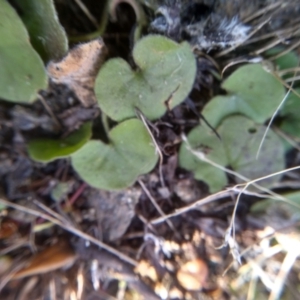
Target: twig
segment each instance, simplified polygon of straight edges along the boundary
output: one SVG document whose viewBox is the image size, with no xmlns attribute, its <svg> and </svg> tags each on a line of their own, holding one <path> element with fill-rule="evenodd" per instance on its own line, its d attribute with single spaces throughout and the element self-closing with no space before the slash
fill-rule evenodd
<svg viewBox="0 0 300 300">
<path fill-rule="evenodd" d="M 295 77 L 288 78 L 284 81 L 287 83 L 300 80 L 300 76 L 293 76 Z"/>
<path fill-rule="evenodd" d="M 244 23 L 248 23 L 250 21 L 264 14 L 269 11 L 271 11 L 271 10 L 276 8 L 283 4 L 284 2 L 279 1 L 277 2 L 273 3 L 275 4 L 270 4 L 270 5 L 259 10 L 254 14 L 243 20 Z"/>
<path fill-rule="evenodd" d="M 89 10 L 84 3 L 80 0 L 74 0 L 76 3 L 88 18 L 92 23 L 95 27 L 96 28 L 98 28 L 98 23 L 94 16 L 91 14 Z"/>
<path fill-rule="evenodd" d="M 225 241 L 223 245 L 221 247 L 227 245 L 230 237 L 231 235 L 234 239 L 235 237 L 235 227 L 234 222 L 236 215 L 238 205 L 240 201 L 241 196 L 248 187 L 252 184 L 258 181 L 266 179 L 283 173 L 283 172 L 287 172 L 292 170 L 295 169 L 300 169 L 300 166 L 297 167 L 288 169 L 273 173 L 269 175 L 255 179 L 255 180 L 250 181 L 242 185 L 245 185 L 238 195 L 234 208 L 229 226 L 226 232 Z M 287 201 L 291 204 L 299 208 L 299 205 L 297 205 L 294 203 L 290 201 Z"/>
<path fill-rule="evenodd" d="M 287 53 L 288 53 L 292 50 L 296 48 L 300 45 L 300 41 L 298 41 L 288 48 L 285 49 L 285 50 L 270 58 L 268 59 L 270 60 L 274 60 L 286 54 Z"/>
<path fill-rule="evenodd" d="M 278 75 L 273 69 L 267 61 L 263 61 L 262 63 L 265 71 L 270 73 L 281 83 L 288 89 L 290 89 L 294 94 L 300 98 L 300 93 L 297 92 L 292 86 L 288 84 L 283 80 Z"/>
<path fill-rule="evenodd" d="M 293 266 L 297 258 L 300 254 L 298 246 L 296 247 L 291 247 L 291 248 L 287 253 L 281 265 L 280 270 L 274 282 L 273 288 L 268 299 L 269 300 L 275 300 L 280 299 L 280 295 L 283 288 L 283 286 L 289 272 Z"/>
<path fill-rule="evenodd" d="M 47 103 L 44 98 L 41 94 L 38 94 L 38 98 L 41 102 L 45 108 L 49 115 L 50 115 L 54 122 L 60 130 L 62 127 L 60 123 L 54 114 L 52 110 Z"/>
<path fill-rule="evenodd" d="M 259 63 L 263 61 L 263 58 L 259 56 L 255 57 L 249 58 L 242 57 L 230 62 L 222 69 L 221 76 L 223 79 L 223 76 L 226 70 L 232 66 L 234 66 L 234 65 L 247 62 L 248 63 Z"/>
<path fill-rule="evenodd" d="M 141 180 L 138 180 L 138 182 L 150 200 L 153 205 L 162 217 L 163 217 L 167 216 L 165 214 L 156 202 L 149 191 Z M 166 218 L 166 222 L 173 231 L 175 232 L 175 229 L 171 221 L 167 219 Z"/>
<path fill-rule="evenodd" d="M 186 142 L 188 151 L 189 151 L 199 159 L 229 174 L 236 176 L 236 177 L 245 181 L 245 183 L 237 184 L 236 187 L 244 186 L 246 184 L 251 184 L 258 189 L 271 195 L 275 198 L 273 199 L 281 200 L 298 207 L 298 205 L 297 205 L 286 198 L 274 192 L 267 188 L 265 188 L 257 184 L 256 182 L 265 179 L 291 171 L 296 170 L 300 168 L 300 166 L 298 166 L 282 170 L 256 179 L 252 180 L 240 174 L 222 166 L 212 161 L 206 157 L 204 153 L 197 151 L 193 150 L 190 145 L 185 135 L 182 135 L 182 139 Z"/>
<path fill-rule="evenodd" d="M 179 209 L 175 210 L 175 212 L 168 214 L 162 217 L 160 217 L 150 221 L 151 224 L 157 224 L 165 221 L 170 218 L 181 215 L 182 214 L 194 209 L 198 209 L 201 206 L 214 201 L 217 201 L 223 198 L 228 197 L 232 194 L 231 190 L 225 190 L 208 196 L 204 198 L 199 200 L 192 204 Z"/>
<path fill-rule="evenodd" d="M 46 206 L 40 202 L 36 200 L 33 200 L 33 202 L 34 204 L 42 209 L 53 217 L 59 220 L 64 223 L 67 223 L 65 219 L 60 215 Z M 70 224 L 69 221 L 68 223 Z"/>
<path fill-rule="evenodd" d="M 278 44 L 282 42 L 283 41 L 279 38 L 278 38 L 273 41 L 269 43 L 263 47 L 255 51 L 256 56 L 257 55 L 261 55 L 260 54 L 272 48 Z"/>
<path fill-rule="evenodd" d="M 8 201 L 1 198 L 0 199 L 0 203 L 1 203 L 7 206 L 27 213 L 35 216 L 43 218 L 59 226 L 67 231 L 68 231 L 82 238 L 87 240 L 96 245 L 120 258 L 122 260 L 128 263 L 133 266 L 137 266 L 138 263 L 134 260 L 115 249 L 106 244 L 87 234 L 81 231 L 80 230 L 70 226 L 69 224 L 65 224 L 59 220 L 46 214 L 40 212 Z"/>
<path fill-rule="evenodd" d="M 299 151 L 300 151 L 300 146 L 298 144 L 297 140 L 295 140 L 287 134 L 283 132 L 283 131 L 276 127 L 273 130 L 284 139 L 289 143 L 296 149 Z"/>
<path fill-rule="evenodd" d="M 294 67 L 285 69 L 278 71 L 277 70 L 277 75 L 281 77 L 282 76 L 289 73 L 294 73 L 294 77 L 296 72 L 297 73 L 300 72 L 300 67 L 298 66 L 296 67 Z"/>
<path fill-rule="evenodd" d="M 285 102 L 290 93 L 293 83 L 292 84 L 289 89 L 280 103 L 277 107 L 270 120 L 268 123 L 267 127 L 264 133 L 258 148 L 256 155 L 256 159 L 258 159 L 262 146 L 265 140 L 267 134 L 273 121 L 278 113 L 280 109 Z"/>
<path fill-rule="evenodd" d="M 160 180 L 162 187 L 165 187 L 165 183 L 164 181 L 162 168 L 163 162 L 163 155 L 148 125 L 147 121 L 144 116 L 142 112 L 137 108 L 136 107 L 136 111 L 138 115 L 138 116 L 142 121 L 148 132 L 155 146 L 155 149 L 159 156 L 159 174 Z"/>
<path fill-rule="evenodd" d="M 295 25 L 295 26 L 279 30 L 275 31 L 265 34 L 261 35 L 258 37 L 253 38 L 246 41 L 245 42 L 243 45 L 246 45 L 261 41 L 276 36 L 285 35 L 285 38 L 290 38 L 299 33 L 299 24 Z"/>
</svg>

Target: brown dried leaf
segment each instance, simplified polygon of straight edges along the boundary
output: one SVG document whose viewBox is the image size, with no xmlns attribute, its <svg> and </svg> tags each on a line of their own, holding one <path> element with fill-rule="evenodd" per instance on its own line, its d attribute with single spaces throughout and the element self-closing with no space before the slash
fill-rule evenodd
<svg viewBox="0 0 300 300">
<path fill-rule="evenodd" d="M 65 243 L 58 243 L 51 246 L 36 254 L 31 260 L 27 266 L 16 273 L 13 277 L 13 279 L 18 279 L 33 275 L 46 273 L 57 269 L 65 266 L 69 266 L 74 263 L 76 256 L 70 246 Z"/>
<path fill-rule="evenodd" d="M 156 271 L 154 267 L 147 261 L 143 260 L 141 260 L 136 267 L 134 271 L 142 277 L 146 277 L 150 278 L 153 282 L 156 282 L 158 280 L 158 276 Z"/>
<path fill-rule="evenodd" d="M 17 223 L 12 220 L 5 220 L 1 222 L 0 227 L 0 240 L 3 239 L 9 238 L 10 237 L 16 233 L 18 229 L 18 227 Z"/>
<path fill-rule="evenodd" d="M 103 239 L 105 240 L 114 241 L 118 239 L 123 236 L 135 214 L 135 207 L 141 194 L 141 190 L 137 188 L 129 188 L 125 190 L 115 191 L 107 191 L 92 189 L 89 195 L 90 201 L 92 201 L 92 205 L 96 208 L 97 214 L 97 221 L 103 232 Z"/>
<path fill-rule="evenodd" d="M 58 62 L 51 61 L 47 67 L 47 72 L 52 82 L 66 85 L 69 89 L 73 91 L 84 107 L 89 107 L 95 104 L 96 100 L 94 92 L 94 85 L 96 76 L 104 60 L 106 49 L 102 39 L 100 38 L 84 44 L 81 44 L 70 50 L 66 57 Z"/>
<path fill-rule="evenodd" d="M 199 259 L 195 259 L 195 260 L 188 261 L 188 262 L 182 265 L 178 271 L 176 276 L 178 281 L 183 288 L 190 291 L 198 291 L 202 289 L 204 287 L 209 273 L 207 265 L 203 260 Z"/>
</svg>

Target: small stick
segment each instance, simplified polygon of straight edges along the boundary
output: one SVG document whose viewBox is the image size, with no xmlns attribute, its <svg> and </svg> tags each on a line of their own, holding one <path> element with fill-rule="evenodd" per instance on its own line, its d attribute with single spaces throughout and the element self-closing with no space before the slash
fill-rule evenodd
<svg viewBox="0 0 300 300">
<path fill-rule="evenodd" d="M 21 205 L 16 204 L 2 198 L 0 198 L 0 203 L 4 204 L 4 205 L 27 213 L 35 216 L 43 218 L 55 224 L 69 232 L 74 234 L 81 238 L 91 242 L 92 243 L 107 251 L 116 256 L 120 259 L 128 263 L 134 267 L 138 265 L 138 262 L 117 250 L 95 238 L 68 224 L 66 224 L 59 220 L 53 217 L 39 211 L 34 210 Z M 56 214 L 53 211 L 52 214 Z"/>
<path fill-rule="evenodd" d="M 41 94 L 38 94 L 38 98 L 41 102 L 45 108 L 46 110 L 53 120 L 60 130 L 62 128 L 60 123 L 54 114 L 52 110 L 47 103 L 44 98 Z"/>
<path fill-rule="evenodd" d="M 88 18 L 92 23 L 95 27 L 96 28 L 98 28 L 98 23 L 94 16 L 91 14 L 89 10 L 84 3 L 80 0 L 74 0 L 76 3 Z"/>
<path fill-rule="evenodd" d="M 150 200 L 153 205 L 162 217 L 163 217 L 167 216 L 165 214 L 156 202 L 149 191 L 141 180 L 138 180 L 138 182 Z M 167 219 L 166 218 L 166 222 L 171 229 L 175 232 L 175 229 L 171 221 Z"/>
<path fill-rule="evenodd" d="M 163 155 L 152 133 L 144 116 L 141 111 L 137 108 L 136 107 L 136 111 L 139 117 L 142 121 L 148 132 L 151 137 L 152 140 L 155 146 L 155 149 L 158 154 L 160 159 L 159 160 L 159 175 L 162 187 L 164 187 L 166 186 L 164 181 L 162 168 L 163 162 Z"/>
</svg>

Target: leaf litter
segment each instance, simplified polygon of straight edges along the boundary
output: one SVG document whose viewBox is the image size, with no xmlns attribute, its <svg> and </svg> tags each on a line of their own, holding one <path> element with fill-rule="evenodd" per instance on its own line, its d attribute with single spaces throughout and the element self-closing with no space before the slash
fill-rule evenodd
<svg viewBox="0 0 300 300">
<path fill-rule="evenodd" d="M 56 84 L 64 84 L 71 90 L 72 90 L 84 107 L 92 107 L 96 102 L 94 91 L 94 85 L 96 76 L 104 60 L 106 50 L 103 42 L 101 38 L 79 45 L 69 51 L 68 53 L 61 61 L 57 62 L 52 61 L 47 66 L 47 72 L 50 80 Z"/>
<path fill-rule="evenodd" d="M 47 138 L 63 142 L 85 122 L 94 120 L 94 128 L 100 112 L 95 103 L 93 84 L 99 67 L 103 61 L 99 47 L 100 41 L 96 40 L 95 68 L 85 64 L 92 61 L 88 55 L 83 57 L 84 70 L 76 65 L 78 57 L 72 53 L 60 62 L 50 63 L 48 69 L 52 71 L 49 89 L 40 93 L 41 100 L 35 102 L 29 111 L 23 106 L 11 108 L 1 104 L 1 156 L 1 204 L 0 253 L 6 269 L 0 274 L 3 279 L 1 289 L 3 297 L 36 299 L 41 296 L 87 299 L 91 297 L 106 299 L 113 297 L 120 299 L 181 299 L 241 299 L 239 295 L 265 290 L 264 286 L 271 290 L 270 299 L 277 299 L 281 292 L 288 273 L 279 266 L 282 261 L 290 271 L 291 281 L 296 280 L 297 266 L 292 265 L 299 254 L 284 247 L 288 242 L 278 233 L 289 227 L 291 240 L 297 241 L 296 220 L 289 216 L 289 212 L 275 207 L 265 218 L 248 212 L 252 204 L 257 203 L 259 198 L 276 197 L 273 190 L 243 190 L 230 175 L 228 189 L 210 195 L 206 183 L 195 180 L 193 174 L 178 166 L 178 148 L 183 139 L 181 133 L 187 133 L 199 123 L 199 116 L 194 114 L 190 106 L 184 102 L 157 120 L 148 123 L 156 142 L 163 154 L 162 170 L 165 186 L 161 183 L 158 167 L 145 175 L 139 176 L 139 182 L 129 188 L 116 191 L 104 191 L 86 186 L 72 168 L 69 159 L 61 159 L 47 163 L 35 162 L 28 158 L 25 143 L 33 139 Z M 205 96 L 212 92 L 216 79 L 203 83 L 203 77 L 198 77 L 201 96 L 193 100 L 197 109 L 202 108 L 211 97 Z M 51 196 L 56 186 L 62 183 L 68 186 L 59 201 L 54 201 Z M 47 258 L 38 263 L 36 269 L 30 271 L 30 263 L 46 254 Z M 16 274 L 27 274 L 28 278 L 8 280 L 13 269 Z M 234 220 L 234 236 L 230 239 L 227 230 L 231 225 Z M 284 294 L 287 300 L 296 295 L 297 291 L 288 291 Z M 199 147 L 204 154 L 212 152 L 210 147 Z M 226 235 L 230 246 L 220 248 Z M 230 218 L 238 198 L 239 202 L 234 217 Z M 258 283 L 256 291 L 250 290 L 252 282 Z M 49 109 L 57 119 L 59 127 L 49 114 Z M 74 49 L 89 49 L 88 43 Z M 220 275 L 230 266 L 232 266 L 224 278 Z M 294 171 L 289 173 L 292 179 L 299 175 Z M 286 253 L 284 260 L 278 257 L 277 253 Z M 65 269 L 60 267 L 68 261 L 72 263 Z M 300 164 L 295 154 L 293 165 Z M 229 251 L 235 255 L 233 264 Z M 54 256 L 46 252 L 55 249 Z M 243 264 L 240 268 L 237 263 L 239 258 Z M 116 125 L 109 120 L 109 127 Z M 57 65 L 61 72 L 55 72 Z M 272 264 L 279 268 L 271 269 Z M 207 63 L 208 69 L 213 67 Z"/>
</svg>

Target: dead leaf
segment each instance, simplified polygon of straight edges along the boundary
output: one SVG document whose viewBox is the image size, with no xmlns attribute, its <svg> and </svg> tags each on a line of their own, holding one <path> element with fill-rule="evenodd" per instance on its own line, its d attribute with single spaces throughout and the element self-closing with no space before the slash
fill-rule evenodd
<svg viewBox="0 0 300 300">
<path fill-rule="evenodd" d="M 69 245 L 65 243 L 61 242 L 51 246 L 38 253 L 32 258 L 27 266 L 20 270 L 15 274 L 14 273 L 13 279 L 18 279 L 33 275 L 41 274 L 49 272 L 57 269 L 62 267 L 66 267 L 71 265 L 75 262 L 76 255 Z"/>
<path fill-rule="evenodd" d="M 18 228 L 18 226 L 16 222 L 12 220 L 5 220 L 0 223 L 0 239 L 4 239 L 8 238 L 12 236 L 17 232 Z"/>
<path fill-rule="evenodd" d="M 158 280 L 158 276 L 156 271 L 154 267 L 150 265 L 149 261 L 141 260 L 136 267 L 134 271 L 142 277 L 146 277 L 150 278 L 153 282 L 156 282 Z"/>
<path fill-rule="evenodd" d="M 66 57 L 58 62 L 51 61 L 47 67 L 47 72 L 52 82 L 66 85 L 69 89 L 73 91 L 84 107 L 90 107 L 96 103 L 96 100 L 94 92 L 94 85 L 96 76 L 104 60 L 106 53 L 106 49 L 102 39 L 99 38 L 84 44 L 81 44 L 70 50 Z"/>
<path fill-rule="evenodd" d="M 182 265 L 178 271 L 176 276 L 178 281 L 183 288 L 190 291 L 198 291 L 202 289 L 204 287 L 209 273 L 207 265 L 203 260 L 199 259 L 195 259 L 195 260 L 188 261 L 188 262 Z"/>
<path fill-rule="evenodd" d="M 141 190 L 138 188 L 129 188 L 125 190 L 113 191 L 109 191 L 99 190 L 93 189 L 88 196 L 92 204 L 96 209 L 97 213 L 97 221 L 99 225 L 102 229 L 103 235 L 103 240 L 115 241 L 120 238 L 124 234 L 131 222 L 131 221 L 135 214 L 135 207 L 141 194 Z"/>
</svg>

